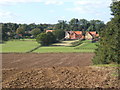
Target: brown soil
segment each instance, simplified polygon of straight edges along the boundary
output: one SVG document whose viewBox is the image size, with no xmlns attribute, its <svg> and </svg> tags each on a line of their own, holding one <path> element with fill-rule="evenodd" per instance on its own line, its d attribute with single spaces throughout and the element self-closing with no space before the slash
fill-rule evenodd
<svg viewBox="0 0 120 90">
<path fill-rule="evenodd" d="M 120 88 L 119 83 L 120 80 L 118 80 L 116 70 L 118 69 L 111 67 L 102 67 L 90 66 L 91 64 L 91 58 L 95 55 L 92 53 L 51 53 L 49 54 L 2 54 L 3 56 L 3 63 L 2 78 L 3 78 L 2 82 L 3 88 Z"/>
<path fill-rule="evenodd" d="M 37 54 L 32 54 L 28 53 L 30 54 L 2 54 L 2 58 L 3 58 L 2 62 L 3 68 L 16 68 L 18 69 L 25 68 L 23 69 L 28 68 L 34 68 L 49 67 L 57 66 L 61 67 L 70 66 L 86 66 L 91 65 L 91 60 L 94 55 L 93 53 L 49 53 L 45 54 L 47 53 Z"/>
</svg>

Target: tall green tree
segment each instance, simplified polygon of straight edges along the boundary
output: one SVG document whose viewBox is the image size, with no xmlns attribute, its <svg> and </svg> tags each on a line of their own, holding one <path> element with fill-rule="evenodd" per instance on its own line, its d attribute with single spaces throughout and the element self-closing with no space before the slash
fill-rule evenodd
<svg viewBox="0 0 120 90">
<path fill-rule="evenodd" d="M 89 25 L 89 21 L 88 21 L 85 19 L 80 19 L 79 22 L 80 30 L 82 31 L 86 31 L 88 29 Z"/>
<path fill-rule="evenodd" d="M 2 24 L 2 39 L 3 41 L 7 41 L 9 38 L 8 32 L 11 30 L 7 27 L 7 24 Z"/>
<path fill-rule="evenodd" d="M 57 41 L 58 41 L 64 38 L 65 36 L 65 31 L 61 30 L 56 30 L 52 33 L 54 34 Z"/>
<path fill-rule="evenodd" d="M 40 33 L 38 36 L 37 34 L 36 41 L 42 45 L 43 46 L 47 46 L 55 42 L 56 38 L 55 40 L 55 37 L 52 32 L 47 32 L 49 33 Z"/>
<path fill-rule="evenodd" d="M 21 26 L 17 28 L 16 32 L 17 34 L 21 34 L 24 35 L 25 33 L 25 27 L 23 26 Z"/>
<path fill-rule="evenodd" d="M 68 26 L 67 21 L 61 20 L 59 20 L 57 24 L 54 26 L 54 30 L 58 30 L 59 29 L 64 30 L 68 30 Z"/>
<path fill-rule="evenodd" d="M 104 22 L 100 20 L 90 20 L 89 22 L 89 26 L 87 30 L 90 31 L 95 31 L 99 33 L 100 29 L 105 26 Z"/>
<path fill-rule="evenodd" d="M 112 21 L 108 22 L 105 28 L 106 29 L 104 29 L 100 32 L 100 36 L 101 38 L 99 42 L 100 44 L 99 43 L 98 48 L 95 53 L 96 55 L 93 59 L 93 63 L 96 64 L 103 64 L 116 63 L 120 64 L 120 1 L 116 1 L 118 2 L 113 2 L 110 7 L 112 12 L 113 17 L 114 16 L 111 20 Z"/>
<path fill-rule="evenodd" d="M 74 18 L 70 20 L 69 25 L 69 29 L 72 31 L 78 31 L 79 29 L 79 20 L 75 18 Z"/>
<path fill-rule="evenodd" d="M 80 29 L 80 32 L 81 30 L 84 37 L 83 40 L 85 40 L 86 31 L 87 31 L 89 24 L 89 22 L 85 19 L 80 19 L 79 22 L 80 27 L 79 25 Z"/>
<path fill-rule="evenodd" d="M 34 37 L 35 37 L 43 31 L 39 28 L 36 28 L 32 30 L 31 33 Z"/>
</svg>

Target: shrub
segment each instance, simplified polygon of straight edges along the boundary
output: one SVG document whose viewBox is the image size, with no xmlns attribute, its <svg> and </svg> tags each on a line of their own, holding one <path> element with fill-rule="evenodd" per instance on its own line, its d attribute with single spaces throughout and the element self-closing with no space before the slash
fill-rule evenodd
<svg viewBox="0 0 120 90">
<path fill-rule="evenodd" d="M 36 41 L 42 45 L 43 46 L 47 46 L 55 42 L 56 40 L 54 35 L 52 34 L 54 33 L 49 32 L 47 33 L 40 33 L 38 36 L 37 34 Z"/>
</svg>

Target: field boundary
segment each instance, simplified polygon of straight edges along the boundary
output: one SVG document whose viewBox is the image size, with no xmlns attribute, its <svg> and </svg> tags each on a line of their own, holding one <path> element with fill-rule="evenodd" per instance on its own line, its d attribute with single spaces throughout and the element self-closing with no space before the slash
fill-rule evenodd
<svg viewBox="0 0 120 90">
<path fill-rule="evenodd" d="M 84 53 L 82 54 L 87 53 L 95 53 L 93 52 L 49 52 L 45 53 L 35 52 L 31 52 L 31 54 L 53 54 L 66 53 Z M 0 53 L 1 54 L 28 54 L 25 52 L 2 52 L 4 53 Z"/>
<path fill-rule="evenodd" d="M 97 49 L 95 48 L 73 48 L 76 49 Z"/>
<path fill-rule="evenodd" d="M 30 53 L 36 50 L 42 46 L 40 45 L 36 47 L 31 50 L 30 50 L 25 53 Z"/>
</svg>

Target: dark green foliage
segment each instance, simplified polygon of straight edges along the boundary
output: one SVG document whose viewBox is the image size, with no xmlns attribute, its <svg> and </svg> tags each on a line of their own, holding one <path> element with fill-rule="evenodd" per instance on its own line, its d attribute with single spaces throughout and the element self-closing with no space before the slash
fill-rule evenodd
<svg viewBox="0 0 120 90">
<path fill-rule="evenodd" d="M 16 32 L 17 34 L 21 34 L 24 35 L 25 33 L 25 27 L 23 26 L 21 26 L 17 28 Z"/>
<path fill-rule="evenodd" d="M 105 26 L 104 22 L 99 20 L 92 20 L 89 22 L 89 26 L 87 30 L 88 31 L 97 31 L 95 32 L 99 33 L 101 28 Z"/>
<path fill-rule="evenodd" d="M 35 37 L 43 31 L 39 28 L 36 28 L 32 30 L 31 33 L 34 37 Z"/>
<path fill-rule="evenodd" d="M 56 30 L 52 33 L 55 35 L 57 41 L 58 41 L 64 38 L 65 36 L 65 31 L 61 30 Z"/>
<path fill-rule="evenodd" d="M 54 33 L 49 32 L 47 33 L 40 33 L 38 36 L 37 34 L 36 41 L 42 45 L 43 46 L 47 46 L 55 42 L 56 40 L 54 35 L 52 34 Z"/>
<path fill-rule="evenodd" d="M 112 15 L 114 15 L 114 19 L 113 17 L 110 22 L 109 21 L 106 26 L 102 31 L 101 29 L 100 36 L 101 38 L 99 42 L 101 44 L 98 47 L 98 48 L 95 53 L 96 55 L 93 60 L 93 63 L 96 64 L 103 64 L 116 63 L 120 64 L 120 0 L 119 2 L 115 2 L 112 4 L 111 5 L 111 11 L 113 12 Z"/>
<path fill-rule="evenodd" d="M 2 24 L 2 39 L 3 41 L 7 41 L 9 38 L 9 33 L 10 29 L 6 27 L 8 26 L 6 24 Z"/>
<path fill-rule="evenodd" d="M 56 30 L 60 30 L 58 29 L 63 30 L 68 30 L 68 26 L 67 21 L 61 20 L 59 20 L 57 24 L 56 23 L 53 29 Z"/>
<path fill-rule="evenodd" d="M 71 19 L 69 23 L 69 27 L 71 31 L 78 31 L 79 29 L 79 20 L 74 18 L 72 19 Z"/>
<path fill-rule="evenodd" d="M 2 26 L 1 33 L 2 31 L 1 35 L 2 34 L 1 36 L 4 37 L 2 39 L 3 41 L 13 39 L 17 36 L 20 36 L 17 34 L 21 34 L 22 36 L 22 38 L 31 38 L 31 30 L 36 29 L 34 28 L 39 28 L 41 31 L 42 33 L 46 27 L 47 28 L 50 24 L 37 24 L 33 23 L 28 25 L 29 24 L 23 24 L 9 23 L 0 23 Z"/>
</svg>

